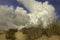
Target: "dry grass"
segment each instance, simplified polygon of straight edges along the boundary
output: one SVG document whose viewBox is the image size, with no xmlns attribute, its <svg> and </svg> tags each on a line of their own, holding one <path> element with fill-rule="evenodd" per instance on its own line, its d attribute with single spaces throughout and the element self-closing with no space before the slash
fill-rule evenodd
<svg viewBox="0 0 60 40">
<path fill-rule="evenodd" d="M 43 36 L 35 40 L 60 40 L 60 36 L 54 35 L 50 36 L 52 37 Z"/>
<path fill-rule="evenodd" d="M 60 36 L 60 26 L 55 22 L 52 23 L 52 24 L 48 26 L 49 27 L 45 29 L 41 27 L 39 28 L 40 27 L 36 28 L 32 28 L 26 29 L 27 28 L 22 29 L 23 31 L 22 30 L 23 33 L 28 35 L 28 36 L 27 40 L 35 40 L 39 38 L 40 37 L 44 36 L 44 35 L 48 37 L 52 37 L 50 36 L 55 35 Z"/>
<path fill-rule="evenodd" d="M 1 31 L 0 29 L 0 40 L 7 40 L 5 38 L 6 34 L 5 31 Z"/>
<path fill-rule="evenodd" d="M 19 32 L 19 31 L 15 33 L 16 39 L 17 40 L 26 40 L 27 39 L 27 35 L 22 33 L 23 32 Z"/>
<path fill-rule="evenodd" d="M 11 36 L 15 36 L 15 40 L 60 40 L 60 26 L 59 27 L 57 23 L 54 23 L 48 26 L 48 28 L 44 29 L 43 28 L 29 28 L 27 29 L 25 28 L 20 31 L 13 30 L 13 31 L 8 31 L 9 33 L 8 34 L 11 34 Z M 8 40 L 6 39 L 6 34 L 7 34 L 7 32 L 6 33 L 5 32 L 2 32 L 0 31 L 0 40 Z M 16 31 L 16 32 L 15 31 Z M 11 32 L 11 33 L 10 33 Z M 15 33 L 14 33 L 15 32 Z M 3 34 L 2 33 L 3 33 Z M 13 35 L 12 35 L 13 34 Z M 13 38 L 14 38 L 14 37 Z"/>
</svg>

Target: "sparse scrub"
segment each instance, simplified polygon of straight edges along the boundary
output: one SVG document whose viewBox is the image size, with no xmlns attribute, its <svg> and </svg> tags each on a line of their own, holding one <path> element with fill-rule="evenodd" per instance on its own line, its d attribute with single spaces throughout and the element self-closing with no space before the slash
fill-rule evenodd
<svg viewBox="0 0 60 40">
<path fill-rule="evenodd" d="M 9 29 L 9 31 L 7 31 L 6 35 L 6 39 L 9 40 L 15 40 L 15 32 L 17 32 L 17 29 Z"/>
<path fill-rule="evenodd" d="M 22 29 L 22 31 L 23 33 L 28 35 L 28 36 L 27 40 L 34 40 L 42 36 L 43 35 L 48 36 L 46 37 L 51 37 L 53 35 L 58 35 L 59 37 L 60 33 L 60 28 L 57 22 L 53 22 L 53 23 L 49 25 L 46 29 L 40 27 L 39 29 L 39 27 L 35 28 L 34 27 L 30 28 L 27 29 L 27 28 Z"/>
</svg>

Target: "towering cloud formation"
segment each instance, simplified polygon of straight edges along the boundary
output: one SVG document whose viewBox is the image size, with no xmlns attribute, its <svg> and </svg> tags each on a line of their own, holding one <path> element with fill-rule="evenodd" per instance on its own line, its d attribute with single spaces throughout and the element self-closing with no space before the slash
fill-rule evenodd
<svg viewBox="0 0 60 40">
<path fill-rule="evenodd" d="M 0 6 L 0 30 L 9 30 L 10 28 L 14 29 L 15 28 L 19 29 L 23 28 L 24 25 L 25 27 L 25 23 L 26 25 L 29 21 L 29 16 L 28 18 L 27 13 L 26 15 L 24 10 L 21 9 L 23 8 L 19 9 L 18 7 L 15 11 L 15 12 L 12 10 L 10 10 L 12 9 L 7 6 Z M 17 9 L 18 9 L 22 12 L 17 12 L 19 11 Z M 24 14 L 25 14 L 25 15 L 24 16 Z"/>
<path fill-rule="evenodd" d="M 0 4 L 0 30 L 7 30 L 11 28 L 18 28 L 16 29 L 20 30 L 25 27 L 27 28 L 32 27 L 38 27 L 40 24 L 43 28 L 47 28 L 49 24 L 50 25 L 55 19 L 56 21 L 56 17 L 55 8 L 47 2 L 48 1 L 41 3 L 43 2 L 38 2 L 34 0 L 17 0 L 17 1 L 22 3 L 26 6 L 25 7 L 29 9 L 30 13 L 27 13 L 27 11 L 20 7 L 17 7 L 14 11 L 11 7 L 5 6 L 1 6 Z"/>
<path fill-rule="evenodd" d="M 42 24 L 45 29 L 50 23 L 51 25 L 52 21 L 56 20 L 56 17 L 55 8 L 46 1 L 42 3 L 43 2 L 38 2 L 34 0 L 17 0 L 17 1 L 22 3 L 25 7 L 29 9 L 30 13 L 31 14 L 28 14 L 31 20 L 30 19 L 30 23 L 36 26 L 37 25 L 38 25 Z"/>
<path fill-rule="evenodd" d="M 18 2 L 23 4 L 26 8 L 30 10 L 31 6 L 35 1 L 36 0 L 17 0 Z"/>
</svg>

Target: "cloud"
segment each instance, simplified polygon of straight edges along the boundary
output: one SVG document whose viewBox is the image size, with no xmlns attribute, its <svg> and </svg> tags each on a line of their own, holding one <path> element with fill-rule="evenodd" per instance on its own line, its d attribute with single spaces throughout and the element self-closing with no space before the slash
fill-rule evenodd
<svg viewBox="0 0 60 40">
<path fill-rule="evenodd" d="M 52 5 L 47 2 L 48 1 L 41 3 L 43 2 L 38 2 L 34 0 L 17 0 L 18 2 L 22 2 L 26 7 L 27 8 L 29 9 L 30 13 L 26 13 L 28 12 L 21 7 L 16 7 L 15 11 L 14 9 L 13 11 L 13 7 L 4 6 L 0 5 L 0 30 L 7 30 L 11 28 L 14 29 L 15 28 L 19 30 L 21 30 L 23 28 L 38 27 L 40 24 L 43 28 L 47 28 L 48 26 L 49 25 L 55 20 L 57 19 L 55 11 L 55 9 Z"/>
<path fill-rule="evenodd" d="M 52 5 L 47 2 L 49 1 L 46 1 L 42 3 L 43 2 L 38 2 L 34 0 L 16 0 L 19 2 L 23 3 L 25 7 L 29 9 L 30 13 L 30 14 L 27 15 L 29 16 L 31 20 L 30 19 L 30 23 L 36 26 L 37 25 L 38 25 L 42 24 L 43 28 L 46 28 L 50 23 L 51 25 L 52 21 L 56 20 L 57 17 L 56 16 L 55 9 Z"/>
<path fill-rule="evenodd" d="M 42 24 L 42 27 L 45 28 L 49 25 L 55 20 L 56 20 L 57 17 L 56 16 L 55 9 L 52 5 L 47 2 L 49 1 L 42 2 L 44 3 L 38 2 L 37 1 L 35 2 L 31 5 L 31 9 L 29 10 L 31 10 L 31 14 L 29 15 L 31 19 L 31 21 L 34 25 L 38 25 Z"/>
<path fill-rule="evenodd" d="M 19 29 L 18 28 L 20 29 L 21 26 L 21 29 L 23 25 L 24 27 L 26 23 L 27 24 L 29 22 L 29 18 L 25 13 L 24 15 L 25 11 L 23 10 L 22 10 L 19 8 L 18 7 L 15 11 L 13 10 L 9 7 L 7 6 L 1 6 L 0 4 L 0 30 L 9 30 L 10 28 L 14 29 L 15 28 Z M 16 11 L 16 10 L 20 9 L 19 11 L 22 11 L 20 12 Z"/>
<path fill-rule="evenodd" d="M 27 9 L 31 11 L 30 8 L 31 8 L 31 4 L 32 6 L 35 1 L 36 0 L 17 0 L 18 2 L 23 4 Z"/>
</svg>

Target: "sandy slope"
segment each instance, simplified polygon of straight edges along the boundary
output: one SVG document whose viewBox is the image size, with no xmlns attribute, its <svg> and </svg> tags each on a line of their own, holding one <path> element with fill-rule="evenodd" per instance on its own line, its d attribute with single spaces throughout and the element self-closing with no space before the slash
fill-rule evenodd
<svg viewBox="0 0 60 40">
<path fill-rule="evenodd" d="M 54 35 L 53 35 L 50 37 L 43 36 L 37 39 L 38 40 L 60 40 L 60 36 Z"/>
<path fill-rule="evenodd" d="M 5 37 L 6 36 L 4 31 L 0 31 L 0 40 L 6 40 Z"/>
<path fill-rule="evenodd" d="M 16 39 L 17 40 L 26 40 L 27 39 L 27 35 L 22 33 L 23 32 L 17 32 L 15 33 Z"/>
<path fill-rule="evenodd" d="M 44 36 L 43 34 L 43 36 L 35 40 L 60 40 L 60 36 L 54 35 L 53 35 L 50 37 Z M 16 39 L 17 40 L 27 40 L 27 35 L 22 33 L 23 32 L 17 32 L 15 33 Z M 4 33 L 2 34 L 0 34 L 0 40 L 6 40 L 5 37 L 6 34 Z"/>
</svg>

